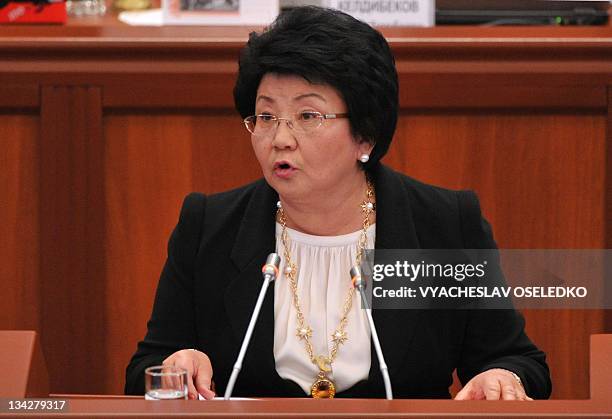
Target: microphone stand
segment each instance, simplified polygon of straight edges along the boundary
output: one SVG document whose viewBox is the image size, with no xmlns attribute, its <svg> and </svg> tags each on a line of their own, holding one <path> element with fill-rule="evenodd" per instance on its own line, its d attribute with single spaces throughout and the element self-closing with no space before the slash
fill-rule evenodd
<svg viewBox="0 0 612 419">
<path fill-rule="evenodd" d="M 225 400 L 229 400 L 232 394 L 234 386 L 241 369 L 243 360 L 251 338 L 266 292 L 270 283 L 276 279 L 278 275 L 278 268 L 280 264 L 280 257 L 277 253 L 272 253 L 267 256 L 266 264 L 262 267 L 263 278 L 264 280 L 246 332 L 236 361 L 225 391 L 224 398 Z"/>
<path fill-rule="evenodd" d="M 368 301 L 365 292 L 366 281 L 363 277 L 359 266 L 356 265 L 351 268 L 350 273 L 354 287 L 359 291 L 363 306 L 365 309 L 371 332 L 373 342 L 379 363 L 381 373 L 383 378 L 387 400 L 393 400 L 391 382 L 388 371 L 388 368 L 385 362 L 380 343 Z"/>
</svg>

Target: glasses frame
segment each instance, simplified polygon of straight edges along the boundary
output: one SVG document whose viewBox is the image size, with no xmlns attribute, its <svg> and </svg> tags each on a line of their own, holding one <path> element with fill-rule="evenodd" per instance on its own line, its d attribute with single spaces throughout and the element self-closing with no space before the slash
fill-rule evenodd
<svg viewBox="0 0 612 419">
<path fill-rule="evenodd" d="M 256 114 L 244 118 L 243 123 L 248 132 L 255 136 L 259 136 L 261 137 L 271 135 L 277 131 L 281 121 L 285 122 L 289 128 L 295 132 L 294 125 L 295 118 L 282 118 L 272 114 Z M 262 116 L 273 117 L 272 121 L 276 123 L 274 127 L 264 134 L 257 134 L 249 128 L 249 124 L 254 120 Z M 349 113 L 323 113 L 316 111 L 310 111 L 307 113 L 316 114 L 319 121 L 318 126 L 311 128 L 315 130 L 319 128 L 323 125 L 323 120 L 347 118 L 349 117 Z M 299 133 L 308 133 L 304 131 L 296 131 Z M 303 113 L 301 112 L 297 114 Z"/>
</svg>

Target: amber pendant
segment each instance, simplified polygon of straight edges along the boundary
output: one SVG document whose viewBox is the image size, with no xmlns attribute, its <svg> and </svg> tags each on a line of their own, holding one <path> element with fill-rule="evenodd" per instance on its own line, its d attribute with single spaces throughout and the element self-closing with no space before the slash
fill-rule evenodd
<svg viewBox="0 0 612 419">
<path fill-rule="evenodd" d="M 334 398 L 336 392 L 334 383 L 322 372 L 320 372 L 317 379 L 313 384 L 311 388 L 311 396 L 314 398 Z"/>
</svg>

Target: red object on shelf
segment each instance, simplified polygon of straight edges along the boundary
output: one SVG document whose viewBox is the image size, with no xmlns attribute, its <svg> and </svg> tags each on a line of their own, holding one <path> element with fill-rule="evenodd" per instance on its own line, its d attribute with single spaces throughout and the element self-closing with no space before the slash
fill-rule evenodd
<svg viewBox="0 0 612 419">
<path fill-rule="evenodd" d="M 0 23 L 66 23 L 66 7 L 64 1 L 36 1 L 32 2 L 20 1 L 4 1 L 0 0 Z"/>
</svg>

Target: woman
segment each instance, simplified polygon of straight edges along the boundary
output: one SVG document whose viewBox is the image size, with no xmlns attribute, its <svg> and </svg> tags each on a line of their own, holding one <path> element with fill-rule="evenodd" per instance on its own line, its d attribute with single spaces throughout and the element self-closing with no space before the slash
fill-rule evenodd
<svg viewBox="0 0 612 419">
<path fill-rule="evenodd" d="M 251 134 L 252 145 L 265 179 L 235 190 L 210 196 L 194 193 L 185 199 L 178 224 L 170 239 L 168 259 L 161 276 L 148 331 L 127 369 L 126 393 L 143 394 L 143 369 L 154 364 L 177 365 L 189 370 L 189 396 L 194 399 L 199 393 L 208 399 L 224 391 L 260 287 L 260 270 L 267 254 L 274 251 L 282 256 L 281 275 L 268 292 L 233 395 L 240 396 L 289 396 L 384 397 L 384 387 L 370 343 L 370 329 L 349 281 L 349 269 L 360 259 L 364 248 L 411 249 L 496 248 L 488 224 L 482 218 L 476 196 L 470 192 L 456 192 L 425 185 L 388 169 L 379 162 L 389 147 L 396 125 L 398 102 L 397 74 L 388 44 L 377 30 L 338 11 L 306 6 L 281 15 L 263 34 L 252 34 L 241 54 L 239 73 L 234 92 L 236 106 Z M 482 311 L 382 310 L 373 312 L 396 398 L 448 398 L 454 369 L 464 385 L 457 399 L 516 399 L 545 398 L 550 395 L 550 379 L 544 356 L 525 335 L 523 318 L 513 310 Z"/>
</svg>

